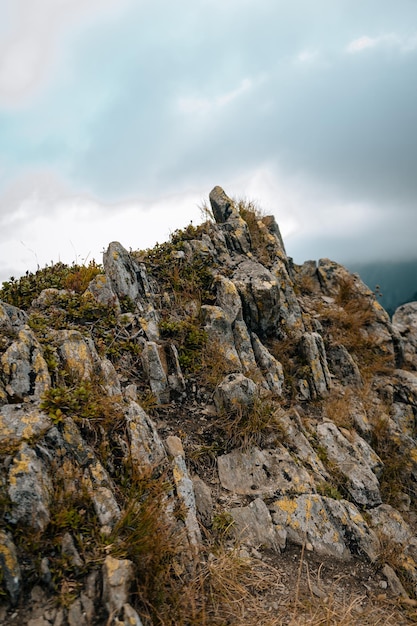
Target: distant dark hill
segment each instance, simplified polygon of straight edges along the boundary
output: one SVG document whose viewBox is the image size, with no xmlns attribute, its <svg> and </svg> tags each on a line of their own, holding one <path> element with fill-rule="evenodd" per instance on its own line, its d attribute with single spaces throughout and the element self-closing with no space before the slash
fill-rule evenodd
<svg viewBox="0 0 417 626">
<path fill-rule="evenodd" d="M 358 263 L 354 262 L 345 264 L 350 271 L 358 273 L 363 281 L 374 291 L 380 291 L 382 295 L 380 301 L 383 306 L 391 316 L 396 308 L 404 303 L 417 300 L 417 259 L 412 260 L 397 262 L 386 262 L 386 261 L 367 263 Z"/>
</svg>

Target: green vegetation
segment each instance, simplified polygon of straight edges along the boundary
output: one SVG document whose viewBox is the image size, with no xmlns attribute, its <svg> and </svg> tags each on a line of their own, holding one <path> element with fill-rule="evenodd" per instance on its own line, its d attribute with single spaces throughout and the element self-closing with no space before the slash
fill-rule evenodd
<svg viewBox="0 0 417 626">
<path fill-rule="evenodd" d="M 92 261 L 88 266 L 75 264 L 70 266 L 59 262 L 38 270 L 34 273 L 27 272 L 24 276 L 17 280 L 12 276 L 9 281 L 3 282 L 2 289 L 0 289 L 0 299 L 26 311 L 31 305 L 33 300 L 45 289 L 51 288 L 58 289 L 65 289 L 80 294 L 84 293 L 92 279 L 103 271 L 101 266 Z"/>
</svg>

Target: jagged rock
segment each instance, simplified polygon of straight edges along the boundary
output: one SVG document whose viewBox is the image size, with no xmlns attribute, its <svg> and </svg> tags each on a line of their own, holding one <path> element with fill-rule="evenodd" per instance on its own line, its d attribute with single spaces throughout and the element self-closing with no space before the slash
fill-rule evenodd
<svg viewBox="0 0 417 626">
<path fill-rule="evenodd" d="M 84 474 L 84 480 L 95 509 L 99 521 L 102 526 L 101 531 L 105 534 L 109 534 L 113 527 L 120 518 L 121 512 L 113 492 L 111 479 L 106 471 L 99 461 L 95 460 L 88 467 Z"/>
<path fill-rule="evenodd" d="M 327 395 L 331 385 L 331 378 L 327 363 L 326 354 L 323 339 L 317 332 L 306 333 L 302 336 L 300 345 L 302 353 L 309 367 L 310 373 L 309 384 L 310 382 L 310 391 L 313 398 L 317 397 L 321 398 Z"/>
<path fill-rule="evenodd" d="M 44 463 L 28 445 L 23 443 L 18 452 L 14 457 L 9 469 L 9 486 L 8 490 L 10 499 L 12 503 L 11 519 L 12 523 L 23 523 L 37 531 L 44 531 L 50 520 L 50 505 L 52 494 L 52 482 Z"/>
<path fill-rule="evenodd" d="M 95 456 L 91 448 L 84 441 L 76 424 L 71 418 L 67 416 L 62 426 L 62 437 L 57 429 L 52 429 L 48 434 L 48 439 L 51 439 L 55 448 L 60 449 L 66 449 L 77 461 L 81 467 L 86 466 L 95 460 Z"/>
<path fill-rule="evenodd" d="M 387 564 L 386 563 L 382 569 L 382 574 L 386 577 L 388 585 L 392 592 L 394 596 L 408 597 L 408 595 L 395 572 L 392 567 Z"/>
<path fill-rule="evenodd" d="M 232 252 L 243 253 L 249 252 L 251 245 L 251 241 L 248 227 L 245 221 L 240 217 L 239 212 L 234 203 L 225 193 L 221 188 L 217 186 L 210 192 L 209 197 L 215 219 L 219 228 L 223 231 L 228 249 Z"/>
<path fill-rule="evenodd" d="M 0 332 L 3 334 L 10 334 L 12 337 L 27 324 L 27 314 L 20 309 L 4 301 L 0 301 Z"/>
<path fill-rule="evenodd" d="M 155 342 L 146 342 L 143 349 L 142 356 L 142 361 L 143 367 L 148 378 L 151 389 L 155 396 L 159 404 L 164 404 L 169 402 L 170 398 L 170 392 L 169 388 L 165 355 L 162 347 L 157 345 Z"/>
<path fill-rule="evenodd" d="M 159 339 L 159 331 L 158 327 L 159 319 L 154 307 L 153 294 L 147 275 L 145 266 L 136 262 L 120 243 L 116 242 L 112 242 L 103 256 L 103 263 L 106 275 L 110 281 L 112 289 L 117 295 L 120 302 L 127 301 L 134 304 L 142 327 L 146 336 L 149 341 L 155 341 Z"/>
<path fill-rule="evenodd" d="M 253 349 L 250 335 L 245 322 L 242 320 L 236 320 L 233 325 L 233 332 L 234 342 L 242 367 L 244 373 L 253 373 L 258 372 L 260 380 L 262 380 L 262 376 L 258 369 Z"/>
<path fill-rule="evenodd" d="M 355 502 L 368 508 L 381 504 L 381 498 L 378 480 L 373 470 L 378 471 L 382 466 L 382 462 L 366 442 L 357 435 L 351 443 L 331 421 L 317 425 L 317 434 L 320 444 L 325 450 L 329 460 L 346 479 L 345 486 Z"/>
<path fill-rule="evenodd" d="M 114 617 L 111 622 L 108 622 L 108 626 L 143 626 L 142 622 L 140 618 L 137 613 L 130 604 L 125 604 L 122 608 L 122 617 Z"/>
<path fill-rule="evenodd" d="M 403 370 L 395 370 L 393 374 L 394 394 L 394 399 L 396 400 L 412 406 L 415 413 L 417 407 L 417 375 L 416 373 Z"/>
<path fill-rule="evenodd" d="M 228 322 L 232 325 L 237 320 L 242 320 L 242 303 L 237 288 L 231 280 L 221 275 L 217 275 L 215 280 L 216 296 L 216 305 L 222 308 Z"/>
<path fill-rule="evenodd" d="M 99 365 L 99 377 L 102 381 L 102 388 L 106 391 L 107 395 L 112 397 L 121 396 L 122 393 L 120 383 L 119 377 L 112 363 L 107 358 L 99 359 L 98 367 Z"/>
<path fill-rule="evenodd" d="M 110 279 L 104 274 L 99 274 L 92 279 L 86 291 L 91 294 L 97 302 L 109 307 L 114 307 L 120 314 L 120 304 L 116 293 L 113 291 Z"/>
<path fill-rule="evenodd" d="M 83 566 L 83 562 L 75 546 L 73 537 L 68 531 L 62 536 L 61 546 L 62 554 L 68 557 L 71 564 L 75 567 L 79 568 Z"/>
<path fill-rule="evenodd" d="M 213 215 L 217 223 L 224 223 L 231 217 L 236 218 L 240 215 L 234 203 L 226 194 L 220 186 L 215 186 L 209 194 L 209 198 L 213 213 Z"/>
<path fill-rule="evenodd" d="M 375 348 L 379 348 L 382 353 L 391 357 L 393 365 L 395 358 L 395 350 L 399 337 L 396 336 L 388 314 L 379 303 L 374 294 L 360 279 L 358 275 L 349 273 L 346 268 L 328 259 L 320 259 L 318 265 L 318 275 L 323 293 L 336 299 L 349 300 L 356 299 L 362 303 L 363 312 L 366 316 L 367 322 L 361 329 L 361 334 L 374 344 Z"/>
<path fill-rule="evenodd" d="M 402 340 L 403 346 L 403 353 L 404 365 L 417 371 L 417 302 L 411 302 L 398 307 L 392 318 L 393 327 L 399 334 Z"/>
<path fill-rule="evenodd" d="M 387 504 L 381 504 L 381 505 L 368 511 L 371 526 L 382 537 L 397 544 L 405 546 L 410 543 L 414 536 L 410 527 L 405 521 L 399 512 L 391 506 Z"/>
<path fill-rule="evenodd" d="M 92 378 L 94 373 L 95 349 L 91 344 L 79 331 L 71 330 L 55 331 L 54 337 L 55 341 L 58 346 L 58 352 L 64 369 L 72 376 L 82 380 L 88 380 Z"/>
<path fill-rule="evenodd" d="M 281 334 L 286 334 L 289 330 L 294 337 L 300 336 L 305 329 L 302 317 L 302 312 L 296 296 L 294 290 L 293 284 L 288 272 L 288 261 L 286 257 L 283 259 L 277 258 L 274 264 L 271 268 L 271 272 L 277 281 L 279 287 L 280 297 L 280 314 Z"/>
<path fill-rule="evenodd" d="M 183 456 L 179 454 L 174 457 L 172 462 L 173 472 L 173 476 L 177 495 L 185 511 L 184 522 L 190 545 L 193 551 L 197 551 L 202 541 L 201 533 L 197 519 L 195 498 L 194 494 L 193 483 L 189 475 Z"/>
<path fill-rule="evenodd" d="M 258 498 L 245 507 L 234 508 L 229 510 L 234 522 L 233 530 L 239 541 L 251 547 L 257 548 L 262 547 L 278 552 L 285 547 L 286 533 L 280 532 L 278 528 L 274 526 L 268 509 L 262 499 Z"/>
<path fill-rule="evenodd" d="M 121 560 L 108 555 L 105 560 L 103 566 L 103 588 L 102 599 L 108 613 L 113 616 L 118 614 L 124 605 L 128 604 L 130 588 L 134 579 L 134 567 L 132 562 L 125 559 Z"/>
<path fill-rule="evenodd" d="M 355 387 L 360 387 L 363 383 L 361 374 L 357 365 L 347 350 L 343 345 L 331 346 L 327 351 L 327 358 L 331 370 L 343 385 L 351 385 Z"/>
<path fill-rule="evenodd" d="M 234 338 L 231 325 L 225 313 L 222 308 L 215 306 L 205 305 L 200 308 L 205 330 L 207 332 L 209 341 L 215 344 L 219 354 L 219 359 L 221 359 L 228 369 L 232 371 L 242 371 L 242 366 L 234 342 Z"/>
<path fill-rule="evenodd" d="M 356 507 L 351 502 L 336 500 L 316 494 L 309 494 L 290 498 L 279 499 L 269 506 L 273 521 L 281 532 L 287 532 L 288 541 L 301 545 L 307 542 L 319 554 L 325 556 L 331 556 L 344 560 L 349 559 L 352 554 L 365 554 L 372 561 L 377 557 L 379 547 L 379 543 L 375 534 L 369 530 L 368 526 Z"/>
<path fill-rule="evenodd" d="M 279 335 L 282 330 L 280 325 L 281 313 L 280 290 L 277 280 L 269 270 L 261 264 L 255 261 L 247 259 L 241 262 L 238 266 L 233 275 L 233 281 L 239 292 L 242 301 L 243 315 L 245 321 L 249 329 L 262 337 L 264 336 Z"/>
<path fill-rule="evenodd" d="M 12 540 L 8 534 L 2 530 L 0 530 L 0 564 L 3 580 L 11 601 L 12 605 L 16 604 L 19 596 L 21 585 L 21 571 L 17 557 L 16 548 Z"/>
<path fill-rule="evenodd" d="M 133 463 L 139 468 L 144 467 L 153 467 L 162 462 L 165 457 L 165 450 L 163 444 L 151 419 L 139 405 L 135 402 L 131 401 L 125 415 L 130 444 L 130 449 L 129 453 Z"/>
<path fill-rule="evenodd" d="M 36 406 L 30 404 L 20 405 L 9 405 L 11 404 L 0 407 L 0 454 L 10 453 L 18 448 L 21 443 L 33 441 L 41 438 L 52 426 L 52 420 Z"/>
<path fill-rule="evenodd" d="M 50 387 L 51 381 L 47 365 L 42 353 L 41 348 L 33 333 L 29 328 L 25 327 L 18 331 L 18 336 L 1 357 L 1 362 L 2 370 L 1 374 L 5 387 L 6 392 L 13 402 L 25 400 L 30 397 L 37 399 Z"/>
<path fill-rule="evenodd" d="M 214 401 L 218 412 L 226 415 L 235 413 L 239 411 L 248 411 L 253 407 L 257 393 L 257 386 L 252 380 L 239 373 L 234 373 L 226 376 L 216 388 L 214 395 Z"/>
<path fill-rule="evenodd" d="M 269 389 L 272 393 L 279 396 L 281 395 L 284 382 L 284 375 L 282 366 L 262 343 L 254 332 L 250 338 L 252 339 L 252 345 L 256 361 L 263 375 Z"/>
<path fill-rule="evenodd" d="M 370 526 L 380 538 L 383 544 L 395 551 L 397 567 L 413 582 L 415 591 L 417 591 L 417 539 L 414 535 L 410 527 L 405 521 L 397 510 L 387 504 L 384 504 L 369 511 Z"/>
<path fill-rule="evenodd" d="M 277 495 L 298 494 L 314 492 L 314 486 L 311 478 L 305 469 L 299 467 L 285 448 L 278 444 L 274 450 L 261 450 L 255 447 L 246 452 L 235 450 L 228 454 L 220 456 L 217 460 L 219 476 L 222 487 L 236 494 L 270 497 Z"/>
<path fill-rule="evenodd" d="M 68 626 L 88 626 L 88 622 L 84 613 L 81 601 L 78 597 L 69 607 L 68 610 L 67 621 L 68 619 Z"/>
<path fill-rule="evenodd" d="M 290 412 L 280 411 L 277 416 L 280 426 L 283 430 L 285 446 L 302 462 L 304 466 L 312 475 L 317 482 L 327 481 L 331 479 L 322 462 L 306 437 L 304 428 L 302 426 L 300 417 L 294 408 Z"/>
<path fill-rule="evenodd" d="M 180 392 L 185 390 L 185 381 L 182 372 L 180 364 L 179 357 L 177 349 L 174 344 L 169 344 L 165 346 L 165 350 L 167 365 L 168 375 L 167 373 L 168 381 L 170 389 L 175 391 Z"/>
<path fill-rule="evenodd" d="M 207 528 L 211 528 L 213 513 L 213 500 L 210 487 L 198 476 L 194 476 L 192 479 L 195 498 L 197 517 L 200 522 Z"/>
</svg>

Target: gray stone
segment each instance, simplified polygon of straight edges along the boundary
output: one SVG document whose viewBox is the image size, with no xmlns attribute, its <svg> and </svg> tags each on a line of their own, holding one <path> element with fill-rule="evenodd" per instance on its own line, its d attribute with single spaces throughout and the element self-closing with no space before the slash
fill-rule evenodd
<svg viewBox="0 0 417 626">
<path fill-rule="evenodd" d="M 101 463 L 97 459 L 90 464 L 84 474 L 84 478 L 89 494 L 94 506 L 97 516 L 102 527 L 101 529 L 104 534 L 109 534 L 113 527 L 120 518 L 121 512 L 114 495 L 112 481 Z"/>
<path fill-rule="evenodd" d="M 117 312 L 120 312 L 120 304 L 116 293 L 113 291 L 110 279 L 104 274 L 99 274 L 92 279 L 87 289 L 87 293 L 90 293 L 96 301 L 105 306 L 110 307 L 114 307 Z"/>
<path fill-rule="evenodd" d="M 68 622 L 68 626 L 88 626 L 88 623 L 84 613 L 81 601 L 78 597 L 69 607 L 67 617 Z"/>
<path fill-rule="evenodd" d="M 5 405 L 0 408 L 0 454 L 4 454 L 12 452 L 19 447 L 20 443 L 33 441 L 41 438 L 53 425 L 52 420 L 36 406 L 28 403 L 23 405 Z"/>
<path fill-rule="evenodd" d="M 326 354 L 323 339 L 317 332 L 306 333 L 302 336 L 300 345 L 302 353 L 310 369 L 310 391 L 313 398 L 321 398 L 327 396 L 331 383 L 331 378 L 327 363 Z"/>
<path fill-rule="evenodd" d="M 233 323 L 233 332 L 234 342 L 242 367 L 244 373 L 250 373 L 253 375 L 255 372 L 261 382 L 263 379 L 262 375 L 258 368 L 252 346 L 251 338 L 245 322 L 238 320 Z"/>
<path fill-rule="evenodd" d="M 127 603 L 123 605 L 123 626 L 144 626 L 139 616 L 130 604 Z"/>
<path fill-rule="evenodd" d="M 230 217 L 235 218 L 239 217 L 239 213 L 234 203 L 226 194 L 220 186 L 215 186 L 209 194 L 209 198 L 214 217 L 217 223 L 225 223 Z"/>
<path fill-rule="evenodd" d="M 411 302 L 398 307 L 392 318 L 393 328 L 400 334 L 403 345 L 403 353 L 404 365 L 417 371 L 417 302 Z"/>
<path fill-rule="evenodd" d="M 222 308 L 225 314 L 227 321 L 232 325 L 237 320 L 242 320 L 242 303 L 237 288 L 231 280 L 221 275 L 217 275 L 215 280 L 216 298 L 216 305 Z"/>
<path fill-rule="evenodd" d="M 386 577 L 388 585 L 390 589 L 394 596 L 409 597 L 398 577 L 392 567 L 387 564 L 385 564 L 382 569 L 382 574 Z"/>
<path fill-rule="evenodd" d="M 27 323 L 27 314 L 20 309 L 4 301 L 0 301 L 0 332 L 3 334 L 10 334 L 12 335 L 22 329 Z"/>
<path fill-rule="evenodd" d="M 282 366 L 262 343 L 256 335 L 252 332 L 252 345 L 256 361 L 261 371 L 269 389 L 273 394 L 281 396 L 284 382 L 284 374 Z"/>
<path fill-rule="evenodd" d="M 262 499 L 258 498 L 245 507 L 235 508 L 228 510 L 234 521 L 233 529 L 238 541 L 243 543 L 248 546 L 258 548 L 262 547 L 278 552 L 285 547 L 285 542 L 286 534 L 280 533 L 277 527 L 274 527 L 269 511 Z"/>
<path fill-rule="evenodd" d="M 52 492 L 52 482 L 46 467 L 33 450 L 27 444 L 23 443 L 14 458 L 9 470 L 9 486 L 8 491 L 12 506 L 11 516 L 14 523 L 21 522 L 37 531 L 43 532 L 50 521 L 50 513 L 49 509 Z"/>
<path fill-rule="evenodd" d="M 245 221 L 241 217 L 235 204 L 225 193 L 221 188 L 217 186 L 210 193 L 209 197 L 213 213 L 219 229 L 223 231 L 227 247 L 232 252 L 240 254 L 249 252 L 251 245 L 251 241 L 248 227 Z"/>
<path fill-rule="evenodd" d="M 146 342 L 143 349 L 142 356 L 142 361 L 143 367 L 148 378 L 151 389 L 157 400 L 158 404 L 165 404 L 169 402 L 170 398 L 170 393 L 167 372 L 167 367 L 163 348 L 159 346 L 154 342 Z"/>
<path fill-rule="evenodd" d="M 225 313 L 221 307 L 206 305 L 201 306 L 201 313 L 205 331 L 207 332 L 209 342 L 214 344 L 221 360 L 229 371 L 234 371 L 238 372 L 242 370 L 242 366 L 235 346 L 233 333 L 231 325 Z"/>
<path fill-rule="evenodd" d="M 351 496 L 355 502 L 367 508 L 376 506 L 381 503 L 381 497 L 379 489 L 379 483 L 373 469 L 377 470 L 383 466 L 381 461 L 366 442 L 357 435 L 351 443 L 331 421 L 317 425 L 317 434 L 320 444 L 326 451 L 329 460 L 346 479 L 345 486 Z"/>
<path fill-rule="evenodd" d="M 73 536 L 67 531 L 63 536 L 61 542 L 61 546 L 62 554 L 68 557 L 70 563 L 75 567 L 79 568 L 83 566 L 83 562 L 75 546 Z"/>
<path fill-rule="evenodd" d="M 242 411 L 245 412 L 252 410 L 257 394 L 257 386 L 252 380 L 239 373 L 234 373 L 227 375 L 216 388 L 214 394 L 214 401 L 218 412 L 227 415 Z"/>
<path fill-rule="evenodd" d="M 299 545 L 310 544 L 317 553 L 324 556 L 331 556 L 344 560 L 350 559 L 351 554 L 363 554 L 373 561 L 378 554 L 379 544 L 377 537 L 368 527 L 359 511 L 351 502 L 335 500 L 317 494 L 299 495 L 294 498 L 282 498 L 274 502 L 270 507 L 272 518 L 281 532 L 286 530 L 289 541 Z"/>
<path fill-rule="evenodd" d="M 109 555 L 105 559 L 103 566 L 103 591 L 102 595 L 104 604 L 107 610 L 110 615 L 118 614 L 124 605 L 128 603 L 130 589 L 134 579 L 134 567 L 132 561 L 126 560 L 116 559 Z"/>
<path fill-rule="evenodd" d="M 71 330 L 63 330 L 54 332 L 54 340 L 58 347 L 58 352 L 62 365 L 68 374 L 81 380 L 88 380 L 92 378 L 95 372 L 95 361 L 99 359 L 95 349 L 79 331 Z"/>
<path fill-rule="evenodd" d="M 351 385 L 355 387 L 359 387 L 363 385 L 362 377 L 357 365 L 347 350 L 343 345 L 339 345 L 333 346 L 327 351 L 327 358 L 331 369 L 333 373 L 340 381 L 344 385 Z"/>
<path fill-rule="evenodd" d="M 195 498 L 196 510 L 198 520 L 207 528 L 210 528 L 212 524 L 213 512 L 213 501 L 210 487 L 198 476 L 194 476 L 192 479 Z"/>
<path fill-rule="evenodd" d="M 103 263 L 106 275 L 110 281 L 112 290 L 116 293 L 120 302 L 127 301 L 133 303 L 142 328 L 146 336 L 149 341 L 155 341 L 159 339 L 159 317 L 154 308 L 154 295 L 150 285 L 145 266 L 136 262 L 120 243 L 116 242 L 112 242 L 103 256 Z"/>
<path fill-rule="evenodd" d="M 136 402 L 131 401 L 128 406 L 125 416 L 130 444 L 130 449 L 129 454 L 132 461 L 139 467 L 154 467 L 161 463 L 166 457 L 165 449 L 152 420 L 140 406 Z"/>
<path fill-rule="evenodd" d="M 169 455 L 173 457 L 178 456 L 184 456 L 184 449 L 180 438 L 176 436 L 168 436 L 165 442 L 165 445 Z"/>
<path fill-rule="evenodd" d="M 190 545 L 195 553 L 198 549 L 202 540 L 199 525 L 197 519 L 195 498 L 194 494 L 193 483 L 189 475 L 183 456 L 178 455 L 172 460 L 173 476 L 177 495 L 185 511 L 185 515 L 184 522 Z"/>
<path fill-rule="evenodd" d="M 280 323 L 280 291 L 277 279 L 273 275 L 269 270 L 258 262 L 247 259 L 241 262 L 235 271 L 233 277 L 233 281 L 239 292 L 242 302 L 244 320 L 251 331 L 256 332 L 260 337 L 279 334 L 281 332 Z"/>
<path fill-rule="evenodd" d="M 279 425 L 283 432 L 283 438 L 286 448 L 300 460 L 304 466 L 314 478 L 318 482 L 330 480 L 330 477 L 323 464 L 312 447 L 306 436 L 300 417 L 295 409 L 292 409 L 288 412 L 280 411 L 275 415 Z"/>
<path fill-rule="evenodd" d="M 2 530 L 0 530 L 0 566 L 5 586 L 10 598 L 11 604 L 14 605 L 17 603 L 21 586 L 21 571 L 17 557 L 16 548 L 10 536 Z"/>
<path fill-rule="evenodd" d="M 1 357 L 1 363 L 2 369 L 1 374 L 7 394 L 14 402 L 24 400 L 30 397 L 39 400 L 42 394 L 50 387 L 51 381 L 47 365 L 42 353 L 40 345 L 33 333 L 29 328 L 25 327 L 18 331 L 17 339 L 11 344 Z"/>
<path fill-rule="evenodd" d="M 304 468 L 299 467 L 285 448 L 278 444 L 274 450 L 261 450 L 255 447 L 246 452 L 235 450 L 228 454 L 220 456 L 217 460 L 219 476 L 222 487 L 236 494 L 250 495 L 264 497 L 271 497 L 275 495 L 300 494 L 314 492 L 314 486 L 311 478 Z"/>
</svg>

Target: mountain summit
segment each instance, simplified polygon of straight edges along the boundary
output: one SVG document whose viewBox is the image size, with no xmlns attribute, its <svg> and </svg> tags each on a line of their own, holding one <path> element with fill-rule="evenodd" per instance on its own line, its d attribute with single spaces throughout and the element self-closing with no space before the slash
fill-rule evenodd
<svg viewBox="0 0 417 626">
<path fill-rule="evenodd" d="M 0 552 L 1 578 L 0 623 L 38 626 L 141 625 L 302 624 L 415 624 L 417 588 L 417 432 L 417 302 L 401 306 L 391 319 L 359 277 L 329 259 L 295 265 L 287 255 L 275 218 L 262 215 L 252 203 L 234 201 L 218 186 L 211 191 L 206 223 L 174 232 L 169 242 L 144 251 L 129 252 L 118 242 L 110 243 L 101 265 L 73 266 L 55 265 L 4 284 L 0 294 L 0 497 L 1 501 Z"/>
</svg>

